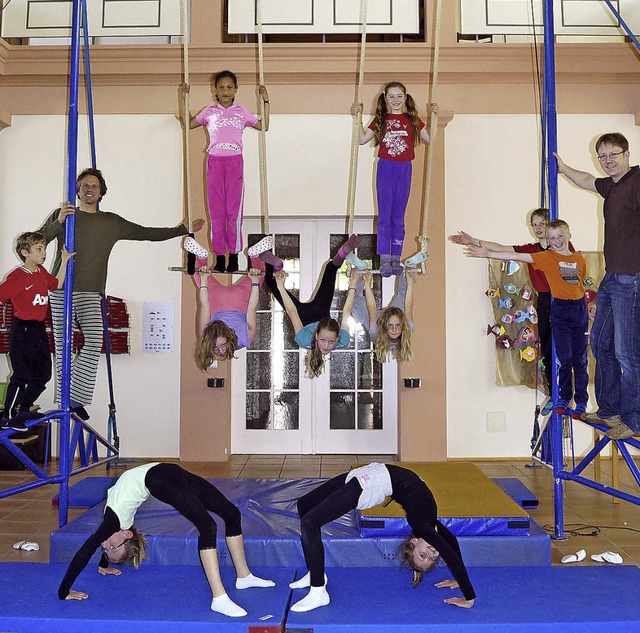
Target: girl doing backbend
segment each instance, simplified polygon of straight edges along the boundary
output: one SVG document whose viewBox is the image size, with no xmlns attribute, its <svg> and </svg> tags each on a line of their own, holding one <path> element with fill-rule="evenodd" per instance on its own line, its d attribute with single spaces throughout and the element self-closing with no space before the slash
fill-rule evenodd
<svg viewBox="0 0 640 633">
<path fill-rule="evenodd" d="M 239 509 L 208 481 L 183 469 L 176 464 L 162 463 L 150 463 L 123 473 L 108 491 L 102 522 L 74 556 L 58 590 L 58 597 L 63 600 L 82 600 L 90 597 L 86 593 L 71 589 L 76 579 L 89 562 L 95 551 L 101 547 L 103 551 L 98 570 L 101 575 L 120 575 L 121 571 L 108 565 L 127 563 L 137 568 L 146 557 L 146 540 L 133 526 L 136 511 L 150 495 L 174 508 L 199 530 L 198 547 L 200 557 L 213 597 L 210 609 L 231 617 L 242 617 L 248 613 L 229 598 L 221 580 L 217 555 L 217 525 L 208 512 L 216 513 L 225 523 L 226 543 L 237 574 L 236 589 L 274 586 L 272 581 L 259 578 L 251 574 L 246 561 L 241 526 L 241 515 Z"/>
<path fill-rule="evenodd" d="M 304 577 L 290 584 L 293 589 L 309 587 L 309 593 L 290 608 L 294 612 L 304 612 L 329 604 L 330 598 L 326 590 L 327 580 L 324 570 L 324 549 L 321 536 L 322 526 L 355 509 L 367 509 L 379 504 L 388 496 L 398 503 L 406 513 L 406 519 L 414 534 L 400 547 L 400 556 L 403 562 L 413 570 L 413 586 L 417 586 L 422 579 L 422 573 L 430 571 L 441 556 L 454 576 L 454 580 L 446 580 L 436 583 L 436 587 L 453 589 L 460 588 L 464 597 L 450 597 L 445 599 L 446 603 L 469 609 L 474 605 L 475 594 L 467 573 L 457 539 L 437 518 L 437 506 L 431 491 L 417 474 L 400 466 L 372 463 L 329 480 L 299 499 L 297 505 L 301 523 L 301 542 L 306 564 L 309 571 Z"/>
</svg>

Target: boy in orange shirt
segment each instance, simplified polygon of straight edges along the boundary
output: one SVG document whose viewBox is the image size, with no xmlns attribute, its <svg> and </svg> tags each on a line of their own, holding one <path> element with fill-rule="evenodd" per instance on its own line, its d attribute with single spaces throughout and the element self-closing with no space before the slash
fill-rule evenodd
<svg viewBox="0 0 640 633">
<path fill-rule="evenodd" d="M 544 273 L 550 288 L 553 299 L 551 311 L 552 333 L 560 366 L 558 373 L 558 387 L 559 399 L 556 403 L 555 412 L 561 415 L 570 413 L 574 419 L 581 419 L 581 415 L 586 412 L 588 397 L 587 345 L 588 337 L 588 314 L 583 283 L 586 277 L 586 262 L 583 256 L 569 249 L 570 231 L 568 224 L 562 220 L 558 219 L 547 223 L 547 237 L 549 249 L 541 252 L 531 253 L 490 251 L 482 242 L 480 246 L 470 245 L 465 248 L 465 254 L 470 257 L 521 261 L 532 265 L 535 269 Z M 571 411 L 568 407 L 573 397 L 576 407 Z M 571 383 L 575 382 L 575 394 Z"/>
</svg>

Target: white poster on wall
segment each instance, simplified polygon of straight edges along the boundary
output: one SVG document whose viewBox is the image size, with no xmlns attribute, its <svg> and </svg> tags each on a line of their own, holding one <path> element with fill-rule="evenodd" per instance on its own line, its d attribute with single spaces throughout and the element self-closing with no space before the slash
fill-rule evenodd
<svg viewBox="0 0 640 633">
<path fill-rule="evenodd" d="M 143 353 L 161 354 L 173 354 L 174 329 L 174 306 L 173 302 L 144 302 L 143 310 L 142 349 Z"/>
</svg>

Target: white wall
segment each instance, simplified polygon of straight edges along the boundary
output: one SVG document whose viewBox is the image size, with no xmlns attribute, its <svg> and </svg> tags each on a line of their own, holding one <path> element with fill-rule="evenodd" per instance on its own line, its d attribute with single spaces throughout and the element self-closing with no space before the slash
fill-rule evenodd
<svg viewBox="0 0 640 633">
<path fill-rule="evenodd" d="M 131 315 L 130 355 L 113 356 L 114 385 L 123 456 L 175 457 L 179 449 L 179 411 L 180 275 L 167 272 L 167 267 L 183 262 L 178 239 L 163 243 L 123 242 L 116 245 L 110 261 L 107 292 L 125 299 Z M 103 170 L 109 190 L 101 206 L 103 210 L 117 212 L 133 222 L 153 226 L 176 226 L 182 219 L 182 178 L 180 129 L 172 116 L 97 116 L 96 123 L 98 166 Z M 19 262 L 9 245 L 21 231 L 37 229 L 49 213 L 65 196 L 65 118 L 58 116 L 13 116 L 12 125 L 0 134 L 0 235 L 3 247 L 0 253 L 0 271 L 3 276 Z M 174 302 L 175 308 L 175 348 L 173 355 L 148 355 L 141 352 L 142 308 L 144 301 Z M 106 434 L 108 396 L 105 365 L 102 359 L 93 405 L 89 407 L 91 422 L 99 432 Z M 79 169 L 90 164 L 87 136 L 82 122 L 78 155 Z M 52 407 L 53 380 L 40 402 L 45 409 Z M 7 373 L 5 357 L 0 360 L 0 375 L 4 378 Z M 54 258 L 52 245 L 49 250 L 49 263 Z"/>
<path fill-rule="evenodd" d="M 176 457 L 179 453 L 179 413 L 180 275 L 167 272 L 167 267 L 182 262 L 178 240 L 158 244 L 122 242 L 115 247 L 109 268 L 108 293 L 125 298 L 132 316 L 131 356 L 114 356 L 114 376 L 123 456 Z M 448 437 L 450 457 L 504 457 L 527 456 L 536 396 L 530 389 L 495 387 L 494 340 L 484 335 L 491 318 L 490 304 L 484 295 L 488 282 L 485 262 L 465 259 L 457 245 L 447 246 L 447 274 Z M 478 236 L 508 243 L 528 241 L 525 213 L 538 205 L 539 173 L 537 121 L 533 116 L 457 115 L 446 129 L 446 176 L 447 234 L 463 229 Z M 96 117 L 98 160 L 110 188 L 102 206 L 140 224 L 162 226 L 176 225 L 182 217 L 181 130 L 172 116 L 123 116 Z M 267 140 L 271 215 L 345 215 L 352 117 L 346 115 L 274 115 Z M 36 228 L 64 196 L 65 118 L 52 116 L 20 116 L 0 136 L 0 271 L 3 275 L 18 263 L 9 245 L 19 232 Z M 640 135 L 631 116 L 584 115 L 559 117 L 559 146 L 563 157 L 571 166 L 597 173 L 593 141 L 602 131 L 621 130 L 629 138 L 632 151 L 640 146 Z M 570 223 L 576 248 L 589 250 L 601 247 L 602 225 L 599 196 L 576 189 L 560 177 L 560 215 Z M 172 301 L 175 305 L 175 350 L 172 356 L 141 354 L 142 308 L 144 301 Z M 259 198 L 256 133 L 245 131 L 246 215 L 259 215 Z M 359 152 L 357 214 L 373 214 L 372 167 L 375 150 L 364 146 Z M 99 431 L 106 432 L 107 406 L 106 371 L 101 364 L 91 420 Z M 486 432 L 486 412 L 505 411 L 507 433 Z M 80 167 L 89 163 L 85 132 L 81 126 Z M 51 406 L 52 387 L 41 400 L 45 409 Z M 1 358 L 0 376 L 8 374 L 5 358 Z"/>
<path fill-rule="evenodd" d="M 536 397 L 535 391 L 523 387 L 500 388 L 495 385 L 495 338 L 486 336 L 486 326 L 493 322 L 490 303 L 483 293 L 489 287 L 486 261 L 465 258 L 459 245 L 449 244 L 447 248 L 447 361 L 448 451 L 451 458 L 528 456 Z M 474 236 L 508 244 L 528 242 L 531 238 L 526 222 L 526 212 L 539 206 L 539 160 L 537 120 L 534 116 L 457 115 L 446 129 L 446 226 L 448 235 L 462 229 Z M 640 133 L 631 115 L 559 116 L 558 151 L 568 165 L 600 175 L 593 143 L 603 132 L 620 131 L 629 138 L 634 165 L 634 148 L 640 148 Z M 601 198 L 595 194 L 578 189 L 560 175 L 559 184 L 559 216 L 570 224 L 573 242 L 578 250 L 596 250 L 602 248 Z M 506 416 L 506 433 L 487 432 L 487 412 L 504 412 Z M 576 423 L 578 451 L 583 450 L 591 434 Z"/>
</svg>

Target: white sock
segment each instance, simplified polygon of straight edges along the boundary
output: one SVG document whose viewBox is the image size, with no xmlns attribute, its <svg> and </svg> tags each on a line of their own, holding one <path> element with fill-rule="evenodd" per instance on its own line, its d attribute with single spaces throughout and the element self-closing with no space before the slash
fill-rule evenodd
<svg viewBox="0 0 640 633">
<path fill-rule="evenodd" d="M 289 587 L 293 589 L 305 588 L 310 587 L 310 572 L 307 572 L 307 574 L 301 578 L 289 584 Z M 324 583 L 326 588 L 327 582 L 327 577 L 325 573 L 324 578 Z"/>
<path fill-rule="evenodd" d="M 233 602 L 226 593 L 216 598 L 215 596 L 212 600 L 211 607 L 212 611 L 218 612 L 224 615 L 232 617 L 239 617 L 246 616 L 247 612 L 242 608 Z"/>
<path fill-rule="evenodd" d="M 271 580 L 259 578 L 251 573 L 249 575 L 242 578 L 238 577 L 236 580 L 236 585 L 235 585 L 237 589 L 244 589 L 254 587 L 270 587 L 275 585 L 275 582 Z"/>
<path fill-rule="evenodd" d="M 309 592 L 306 596 L 291 607 L 291 611 L 298 612 L 304 612 L 312 610 L 322 606 L 327 606 L 330 602 L 330 598 L 325 586 L 319 587 L 315 587 L 311 586 Z"/>
</svg>

